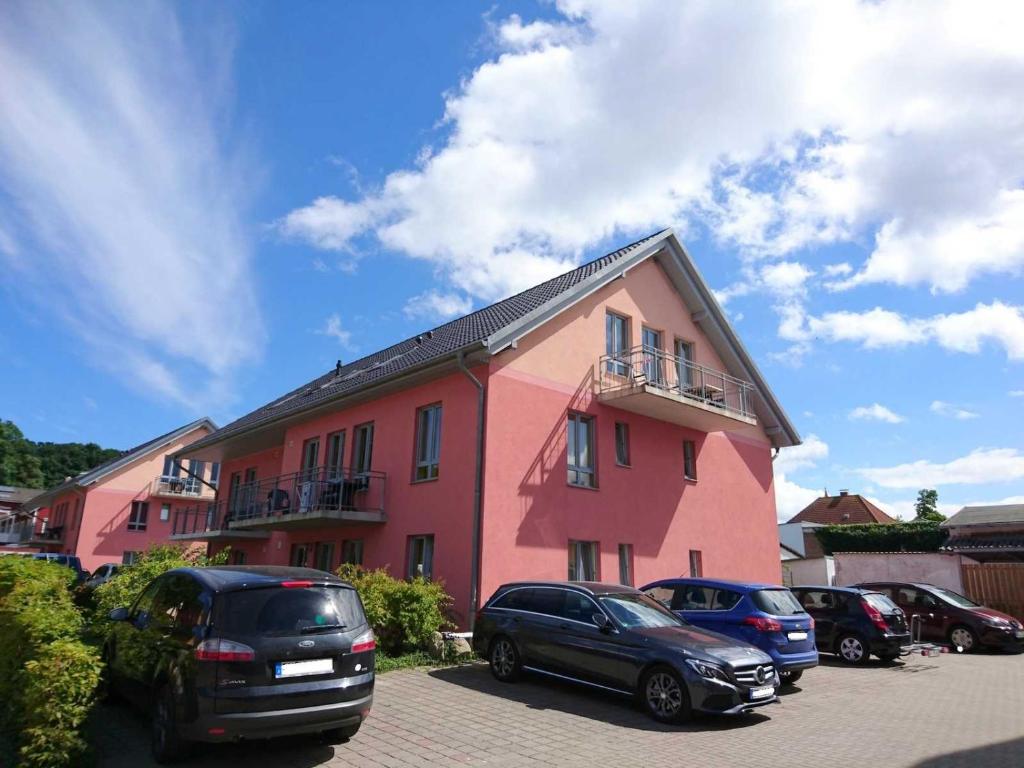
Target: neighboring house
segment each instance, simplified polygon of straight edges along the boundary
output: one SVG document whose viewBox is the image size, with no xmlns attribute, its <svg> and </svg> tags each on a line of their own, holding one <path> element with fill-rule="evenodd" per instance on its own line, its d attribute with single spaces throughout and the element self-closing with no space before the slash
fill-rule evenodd
<svg viewBox="0 0 1024 768">
<path fill-rule="evenodd" d="M 832 557 L 826 555 L 813 531 L 817 528 L 825 527 L 821 524 L 812 522 L 790 522 L 778 525 L 778 532 L 783 584 L 788 586 L 807 585 L 832 585 L 835 581 L 835 564 Z"/>
<path fill-rule="evenodd" d="M 26 516 L 22 514 L 21 508 L 24 503 L 39 494 L 41 489 L 28 488 L 0 485 L 0 546 L 11 545 L 20 543 L 27 520 Z"/>
<path fill-rule="evenodd" d="M 131 562 L 137 554 L 158 543 L 168 543 L 173 512 L 177 506 L 204 498 L 212 500 L 219 475 L 218 465 L 197 461 L 181 464 L 171 459 L 171 454 L 216 430 L 216 425 L 208 419 L 202 418 L 124 452 L 120 456 L 33 497 L 23 504 L 23 509 L 34 515 L 34 525 L 26 530 L 21 544 L 38 547 L 40 551 L 76 554 L 89 572 L 108 562 Z"/>
<path fill-rule="evenodd" d="M 235 562 L 307 565 L 333 571 L 342 561 L 387 568 L 395 575 L 442 579 L 455 601 L 453 611 L 460 626 L 468 625 L 478 604 L 503 582 L 519 579 L 589 579 L 640 584 L 659 578 L 693 574 L 776 582 L 780 577 L 771 454 L 775 448 L 799 444 L 799 437 L 680 243 L 667 229 L 512 297 L 328 372 L 179 451 L 178 457 L 223 463 L 223 479 L 215 502 L 178 513 L 173 539 L 208 541 L 213 552 L 230 544 Z"/>
<path fill-rule="evenodd" d="M 939 526 L 948 530 L 949 538 L 943 549 L 969 556 L 979 562 L 1024 562 L 1024 504 L 997 505 L 964 507 Z"/>
<path fill-rule="evenodd" d="M 867 524 L 878 523 L 889 524 L 899 522 L 890 516 L 859 494 L 851 494 L 846 490 L 841 490 L 838 496 L 825 495 L 816 499 L 787 522 L 792 523 L 814 523 L 822 525 Z"/>
</svg>

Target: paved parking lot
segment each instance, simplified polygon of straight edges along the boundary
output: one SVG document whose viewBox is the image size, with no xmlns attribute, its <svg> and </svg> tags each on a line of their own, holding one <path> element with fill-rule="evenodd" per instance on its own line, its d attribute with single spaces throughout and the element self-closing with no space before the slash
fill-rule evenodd
<svg viewBox="0 0 1024 768">
<path fill-rule="evenodd" d="M 915 657 L 894 664 L 849 668 L 830 660 L 805 674 L 799 689 L 785 696 L 782 703 L 739 718 L 701 718 L 686 726 L 671 728 L 654 723 L 623 699 L 533 677 L 513 686 L 497 684 L 482 663 L 434 670 L 393 672 L 379 678 L 373 712 L 355 739 L 343 746 L 329 747 L 310 737 L 206 748 L 186 766 L 279 766 L 283 767 L 453 765 L 506 766 L 688 766 L 741 768 L 745 766 L 860 765 L 926 768 L 1021 768 L 1024 764 L 1024 656 L 988 655 Z M 149 766 L 146 721 L 127 707 L 105 707 L 98 714 L 94 737 L 99 766 Z"/>
</svg>

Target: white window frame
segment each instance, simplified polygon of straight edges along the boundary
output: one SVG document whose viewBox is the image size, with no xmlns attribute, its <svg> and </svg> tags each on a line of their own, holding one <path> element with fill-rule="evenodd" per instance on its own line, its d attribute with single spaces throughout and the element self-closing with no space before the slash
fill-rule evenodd
<svg viewBox="0 0 1024 768">
<path fill-rule="evenodd" d="M 421 577 L 429 581 L 433 577 L 434 541 L 434 534 L 409 536 L 407 558 L 406 577 L 410 580 L 417 577 Z"/>
<path fill-rule="evenodd" d="M 598 581 L 600 576 L 600 552 L 599 541 L 569 540 L 568 577 L 570 581 Z"/>
<path fill-rule="evenodd" d="M 618 359 L 608 359 L 606 367 L 607 372 L 619 376 L 627 376 L 629 371 L 628 357 L 630 348 L 630 317 L 609 310 L 606 314 L 606 354 L 611 358 Z"/>
<path fill-rule="evenodd" d="M 160 508 L 159 519 L 161 522 L 165 522 L 169 521 L 170 517 L 171 508 L 171 504 L 167 503 L 162 503 Z"/>
<path fill-rule="evenodd" d="M 628 586 L 634 586 L 633 545 L 629 543 L 620 543 L 618 546 L 619 568 L 619 583 Z"/>
<path fill-rule="evenodd" d="M 596 458 L 595 454 L 596 440 L 596 420 L 594 416 L 577 412 L 569 412 L 567 419 L 567 482 L 574 487 L 597 488 Z M 586 429 L 584 445 L 581 450 L 581 430 Z"/>
<path fill-rule="evenodd" d="M 439 402 L 417 409 L 415 443 L 416 458 L 414 470 L 414 482 L 438 479 L 439 475 L 439 465 L 441 442 L 442 407 Z"/>
<path fill-rule="evenodd" d="M 354 429 L 352 464 L 353 472 L 357 475 L 364 475 L 370 472 L 372 468 L 372 456 L 374 436 L 374 421 L 357 425 Z"/>
<path fill-rule="evenodd" d="M 146 531 L 148 523 L 148 502 L 135 500 L 131 502 L 129 518 L 127 525 L 127 530 L 131 531 L 142 532 Z"/>
<path fill-rule="evenodd" d="M 697 454 L 695 441 L 689 440 L 683 440 L 683 459 L 684 479 L 692 482 L 696 482 L 698 477 L 697 468 Z"/>
</svg>

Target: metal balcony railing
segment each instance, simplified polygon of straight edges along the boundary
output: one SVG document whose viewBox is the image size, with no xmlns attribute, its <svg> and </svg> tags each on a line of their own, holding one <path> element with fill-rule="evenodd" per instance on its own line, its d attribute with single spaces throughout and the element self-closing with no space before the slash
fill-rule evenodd
<svg viewBox="0 0 1024 768">
<path fill-rule="evenodd" d="M 372 470 L 359 471 L 352 468 L 323 466 L 243 484 L 229 490 L 228 513 L 233 520 L 240 521 L 252 518 L 323 512 L 369 512 L 384 513 L 385 507 L 386 473 Z"/>
<path fill-rule="evenodd" d="M 195 478 L 190 476 L 180 477 L 161 475 L 154 480 L 153 487 L 154 495 L 186 497 L 192 497 L 213 496 L 213 491 Z"/>
<path fill-rule="evenodd" d="M 172 522 L 172 536 L 202 534 L 228 530 L 229 517 L 226 513 L 227 504 L 222 501 L 217 501 L 175 510 Z"/>
<path fill-rule="evenodd" d="M 603 355 L 599 361 L 599 392 L 611 392 L 647 386 L 746 418 L 753 418 L 753 384 L 662 350 L 644 346 L 639 346 L 613 355 Z"/>
</svg>

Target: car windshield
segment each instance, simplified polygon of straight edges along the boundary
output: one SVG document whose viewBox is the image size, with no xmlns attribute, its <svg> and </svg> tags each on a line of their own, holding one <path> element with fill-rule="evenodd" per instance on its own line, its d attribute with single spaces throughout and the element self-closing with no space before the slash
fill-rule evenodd
<svg viewBox="0 0 1024 768">
<path fill-rule="evenodd" d="M 751 596 L 756 607 L 766 613 L 779 616 L 790 616 L 804 613 L 804 609 L 794 595 L 788 589 L 764 589 L 753 592 Z"/>
<path fill-rule="evenodd" d="M 601 595 L 598 599 L 607 611 L 624 627 L 628 629 L 679 626 L 685 626 L 686 622 L 678 617 L 655 600 L 643 594 L 627 593 Z"/>
<path fill-rule="evenodd" d="M 933 588 L 932 591 L 945 601 L 958 607 L 969 608 L 977 608 L 983 606 L 958 593 L 942 588 Z"/>
</svg>

